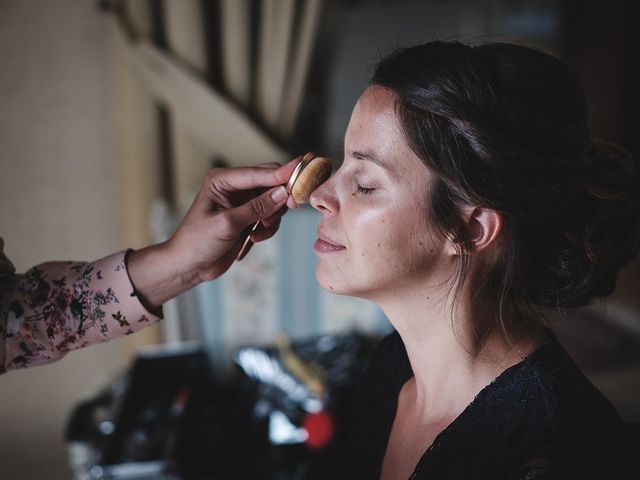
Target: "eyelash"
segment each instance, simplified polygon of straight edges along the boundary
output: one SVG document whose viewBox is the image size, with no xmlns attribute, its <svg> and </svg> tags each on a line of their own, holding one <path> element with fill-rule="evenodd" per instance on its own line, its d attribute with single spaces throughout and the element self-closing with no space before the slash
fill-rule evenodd
<svg viewBox="0 0 640 480">
<path fill-rule="evenodd" d="M 357 183 L 356 190 L 353 194 L 353 196 L 354 196 L 359 193 L 362 194 L 370 194 L 376 188 L 371 188 L 363 187 Z"/>
</svg>

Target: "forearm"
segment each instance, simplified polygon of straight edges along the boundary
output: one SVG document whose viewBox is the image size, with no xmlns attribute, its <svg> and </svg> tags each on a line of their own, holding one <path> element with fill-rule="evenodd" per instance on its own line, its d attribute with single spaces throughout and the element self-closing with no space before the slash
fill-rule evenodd
<svg viewBox="0 0 640 480">
<path fill-rule="evenodd" d="M 147 310 L 133 294 L 134 290 L 126 271 L 124 261 L 124 251 L 89 263 L 73 262 L 49 262 L 37 266 L 22 275 L 13 275 L 5 280 L 0 293 L 0 373 L 7 370 L 49 362 L 58 359 L 71 350 L 132 333 L 158 320 L 159 316 Z"/>
</svg>

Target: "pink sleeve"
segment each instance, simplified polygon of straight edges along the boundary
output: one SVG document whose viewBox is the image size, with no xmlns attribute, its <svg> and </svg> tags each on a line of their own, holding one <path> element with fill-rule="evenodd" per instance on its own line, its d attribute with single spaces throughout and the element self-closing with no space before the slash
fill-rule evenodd
<svg viewBox="0 0 640 480">
<path fill-rule="evenodd" d="M 0 374 L 12 369 L 31 366 L 56 360 L 72 350 L 132 333 L 158 321 L 160 317 L 146 310 L 136 296 L 124 263 L 125 252 L 120 252 L 97 261 L 88 263 L 68 262 L 49 262 L 34 267 L 24 274 L 0 277 Z"/>
</svg>

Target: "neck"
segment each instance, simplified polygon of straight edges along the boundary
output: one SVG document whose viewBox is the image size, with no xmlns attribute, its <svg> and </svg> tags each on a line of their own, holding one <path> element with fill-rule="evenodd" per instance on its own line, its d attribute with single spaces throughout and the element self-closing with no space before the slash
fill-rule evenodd
<svg viewBox="0 0 640 480">
<path fill-rule="evenodd" d="M 484 331 L 482 338 L 478 339 L 472 328 L 484 320 L 473 316 L 468 295 L 463 295 L 460 301 L 452 306 L 445 287 L 435 287 L 430 289 L 421 288 L 417 292 L 405 291 L 401 294 L 394 294 L 391 298 L 377 299 L 379 304 L 403 340 L 414 375 L 410 390 L 416 411 L 422 418 L 437 421 L 448 418 L 453 419 L 471 402 L 480 390 L 490 383 L 506 369 L 520 361 L 535 348 L 538 336 L 531 334 L 521 336 L 512 343 L 504 338 L 496 329 Z"/>
</svg>

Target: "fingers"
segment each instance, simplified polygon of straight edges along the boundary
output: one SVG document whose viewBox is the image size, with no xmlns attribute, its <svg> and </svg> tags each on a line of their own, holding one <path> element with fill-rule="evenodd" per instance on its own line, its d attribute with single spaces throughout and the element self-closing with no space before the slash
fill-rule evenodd
<svg viewBox="0 0 640 480">
<path fill-rule="evenodd" d="M 283 186 L 278 186 L 267 191 L 245 203 L 237 207 L 225 211 L 226 220 L 230 223 L 233 233 L 240 233 L 246 226 L 261 220 L 265 220 L 275 215 L 286 203 L 288 196 Z"/>
<path fill-rule="evenodd" d="M 261 229 L 256 231 L 251 234 L 251 240 L 256 243 L 266 240 L 272 237 L 277 231 L 280 225 L 280 218 L 279 218 L 268 227 Z"/>
<path fill-rule="evenodd" d="M 276 162 L 265 162 L 267 163 L 263 163 L 255 165 L 256 168 L 270 168 L 275 169 L 280 167 L 282 165 Z"/>
<path fill-rule="evenodd" d="M 282 166 L 274 162 L 265 163 L 254 167 L 220 168 L 210 170 L 191 208 L 195 212 L 203 214 L 220 209 L 230 209 L 239 204 L 247 201 L 247 199 L 273 186 L 285 185 L 299 161 L 299 157 Z"/>
<path fill-rule="evenodd" d="M 279 168 L 281 164 L 274 162 L 265 163 L 256 165 L 257 168 Z M 286 204 L 288 208 L 297 209 L 298 205 L 293 196 L 289 196 Z M 293 160 L 289 163 L 295 166 L 299 162 L 301 157 L 297 157 L 297 158 Z M 268 219 L 261 222 L 267 226 L 269 225 L 264 222 L 270 219 Z M 289 178 L 291 174 L 288 175 L 287 182 Z"/>
<path fill-rule="evenodd" d="M 291 194 L 287 200 L 286 204 L 288 208 L 297 209 L 298 207 L 298 205 L 296 201 L 293 197 Z"/>
<path fill-rule="evenodd" d="M 299 160 L 295 159 L 282 166 L 277 166 L 277 164 L 265 164 L 253 167 L 243 167 L 223 169 L 216 169 L 212 170 L 207 181 L 211 184 L 212 188 L 221 192 L 232 192 L 240 190 L 248 190 L 263 187 L 269 187 L 286 184 Z"/>
<path fill-rule="evenodd" d="M 262 220 L 261 223 L 264 227 L 269 227 L 274 224 L 278 222 L 279 222 L 283 215 L 287 212 L 288 209 L 286 205 L 281 208 L 276 212 L 276 213 L 271 216 L 267 218 Z M 290 200 L 287 200 L 287 204 L 288 202 Z"/>
</svg>

